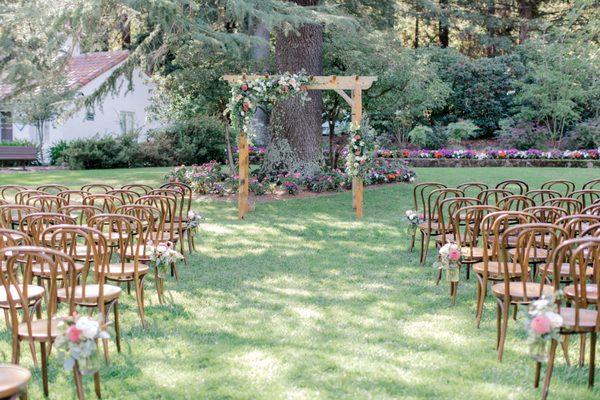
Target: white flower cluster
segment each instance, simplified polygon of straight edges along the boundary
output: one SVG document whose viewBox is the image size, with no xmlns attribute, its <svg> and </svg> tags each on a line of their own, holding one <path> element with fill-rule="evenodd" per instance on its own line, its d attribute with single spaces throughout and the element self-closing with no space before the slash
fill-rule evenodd
<svg viewBox="0 0 600 400">
<path fill-rule="evenodd" d="M 370 144 L 366 134 L 368 132 L 361 130 L 359 125 L 352 123 L 350 124 L 349 139 L 349 143 L 347 147 L 346 168 L 346 173 L 353 177 L 363 176 L 364 173 L 367 168 L 369 162 L 373 156 L 368 144 Z"/>
</svg>

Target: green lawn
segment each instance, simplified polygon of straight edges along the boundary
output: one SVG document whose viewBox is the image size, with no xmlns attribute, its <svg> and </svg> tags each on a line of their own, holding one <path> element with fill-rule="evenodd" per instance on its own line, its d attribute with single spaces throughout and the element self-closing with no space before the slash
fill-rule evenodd
<svg viewBox="0 0 600 400">
<path fill-rule="evenodd" d="M 410 254 L 402 216 L 412 205 L 412 186 L 404 184 L 365 190 L 365 221 L 355 222 L 350 193 L 258 204 L 246 221 L 238 221 L 234 203 L 205 202 L 195 205 L 207 218 L 201 227 L 200 252 L 192 257 L 188 266 L 180 265 L 180 282 L 166 282 L 171 304 L 159 306 L 153 286 L 148 285 L 147 330 L 141 329 L 133 297 L 123 294 L 122 311 L 124 349 L 120 355 L 111 347 L 112 364 L 102 367 L 102 390 L 105 399 L 367 399 L 538 399 L 542 393 L 532 387 L 534 363 L 528 359 L 521 322 L 510 322 L 504 362 L 499 365 L 495 348 L 495 306 L 489 297 L 480 330 L 475 328 L 475 281 L 462 281 L 456 306 L 450 307 L 447 285 L 435 286 L 433 268 L 419 266 L 417 254 Z M 514 168 L 456 169 L 417 169 L 420 181 L 436 180 L 451 185 L 474 180 L 492 183 L 509 178 L 521 178 L 537 186 L 547 179 L 568 178 L 580 184 L 600 175 L 597 169 L 518 169 Z M 77 186 L 87 182 L 159 184 L 166 170 L 162 169 L 119 170 L 0 175 L 0 183 L 40 184 L 53 182 Z M 567 367 L 559 355 L 551 387 L 552 399 L 600 399 L 600 384 L 593 392 L 586 389 L 588 368 Z M 50 398 L 62 399 L 75 397 L 71 377 L 54 361 L 50 373 Z M 30 385 L 30 399 L 41 398 L 41 377 L 24 345 L 22 364 L 32 368 L 34 378 Z M 0 347 L 1 361 L 10 361 L 9 334 L 2 328 Z M 93 398 L 91 379 L 84 381 L 88 398 Z M 579 350 L 572 339 L 571 354 L 575 358 Z"/>
</svg>

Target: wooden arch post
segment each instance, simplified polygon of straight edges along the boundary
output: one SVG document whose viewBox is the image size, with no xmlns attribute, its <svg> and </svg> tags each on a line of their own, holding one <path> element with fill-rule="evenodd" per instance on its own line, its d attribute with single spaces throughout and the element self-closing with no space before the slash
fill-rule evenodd
<svg viewBox="0 0 600 400">
<path fill-rule="evenodd" d="M 307 90 L 333 90 L 341 96 L 351 107 L 351 122 L 360 126 L 362 119 L 362 91 L 370 88 L 377 79 L 375 76 L 310 76 Z M 245 132 L 240 132 L 238 141 L 239 153 L 239 179 L 238 202 L 238 214 L 240 219 L 243 219 L 249 208 L 248 204 L 249 184 L 249 156 L 248 139 Z M 361 178 L 353 178 L 352 184 L 353 200 L 353 207 L 356 211 L 357 218 L 361 220 L 363 216 L 363 201 L 364 183 Z M 222 78 L 231 84 L 255 80 L 262 75 L 224 75 Z M 350 95 L 345 91 L 350 89 Z"/>
</svg>

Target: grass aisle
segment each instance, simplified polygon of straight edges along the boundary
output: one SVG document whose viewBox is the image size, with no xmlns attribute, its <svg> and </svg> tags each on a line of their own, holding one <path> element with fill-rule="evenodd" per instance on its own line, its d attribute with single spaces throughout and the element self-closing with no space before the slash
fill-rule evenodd
<svg viewBox="0 0 600 400">
<path fill-rule="evenodd" d="M 418 265 L 418 254 L 410 254 L 402 216 L 412 205 L 412 185 L 379 187 L 365 192 L 365 221 L 355 222 L 349 194 L 257 204 L 244 222 L 238 221 L 234 203 L 212 202 L 195 205 L 206 217 L 199 242 L 201 251 L 180 267 L 180 282 L 166 282 L 171 305 L 159 306 L 153 285 L 147 282 L 149 328 L 141 330 L 133 297 L 123 293 L 122 322 L 124 348 L 121 356 L 111 346 L 112 363 L 101 370 L 103 397 L 107 399 L 358 399 L 365 398 L 388 399 L 538 399 L 541 392 L 532 388 L 534 363 L 529 360 L 521 321 L 509 323 L 504 363 L 498 364 L 495 348 L 495 306 L 491 297 L 487 300 L 481 329 L 475 329 L 475 281 L 461 281 L 456 307 L 449 307 L 448 284 L 436 287 L 430 261 L 425 268 Z M 598 170 L 489 168 L 483 169 L 418 169 L 420 181 L 436 180 L 451 185 L 474 180 L 492 183 L 513 177 L 527 180 L 535 186 L 548 179 L 568 178 L 580 184 L 598 176 Z M 164 174 L 164 169 L 129 170 L 0 175 L 0 183 L 65 183 L 76 186 L 92 181 L 158 183 Z M 561 354 L 557 359 L 551 387 L 551 399 L 599 399 L 600 389 L 586 390 L 588 368 L 567 367 Z M 55 361 L 50 370 L 51 399 L 74 398 L 72 379 Z M 30 399 L 42 398 L 40 371 L 32 367 L 34 377 L 30 385 Z M 9 333 L 1 327 L 0 360 L 10 361 Z M 33 367 L 28 348 L 24 346 L 22 364 Z M 91 379 L 85 379 L 86 395 L 93 399 Z M 570 340 L 573 359 L 579 353 L 575 341 Z"/>
</svg>

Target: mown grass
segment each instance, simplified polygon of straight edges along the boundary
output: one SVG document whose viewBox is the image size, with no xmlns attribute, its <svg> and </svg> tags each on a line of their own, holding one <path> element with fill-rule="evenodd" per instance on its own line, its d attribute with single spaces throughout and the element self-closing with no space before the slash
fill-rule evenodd
<svg viewBox="0 0 600 400">
<path fill-rule="evenodd" d="M 510 322 L 504 362 L 498 364 L 495 348 L 495 308 L 491 298 L 487 301 L 481 329 L 474 327 L 475 281 L 461 281 L 457 306 L 450 307 L 447 285 L 435 286 L 431 265 L 420 267 L 416 254 L 409 253 L 403 215 L 405 210 L 412 207 L 411 186 L 402 184 L 368 189 L 365 194 L 365 221 L 357 222 L 351 209 L 351 194 L 347 192 L 323 197 L 259 203 L 245 221 L 238 221 L 234 203 L 211 201 L 194 205 L 206 215 L 199 237 L 200 252 L 190 258 L 188 265 L 180 265 L 180 282 L 168 281 L 169 304 L 159 306 L 153 286 L 148 284 L 147 329 L 141 329 L 132 296 L 122 295 L 123 352 L 119 355 L 111 346 L 111 364 L 101 369 L 104 399 L 370 399 L 537 399 L 541 392 L 532 387 L 534 363 L 528 358 L 521 322 Z M 598 170 L 489 168 L 481 169 L 417 169 L 420 181 L 436 180 L 451 185 L 474 180 L 492 183 L 509 178 L 521 178 L 537 186 L 547 179 L 568 178 L 580 184 L 599 175 Z M 91 181 L 159 183 L 166 170 L 144 169 L 0 175 L 0 181 L 30 185 L 53 182 L 77 186 Z M 568 367 L 559 355 L 551 387 L 552 399 L 598 399 L 600 389 L 587 390 L 587 368 Z M 50 372 L 50 390 L 52 399 L 74 398 L 72 378 L 53 361 Z M 22 364 L 32 369 L 34 377 L 29 387 L 31 399 L 41 398 L 41 378 L 25 347 Z M 9 337 L 5 328 L 1 328 L 0 360 L 10 361 Z M 93 398 L 93 384 L 88 378 L 85 383 L 88 398 Z M 575 339 L 571 341 L 572 356 L 578 353 Z"/>
</svg>

